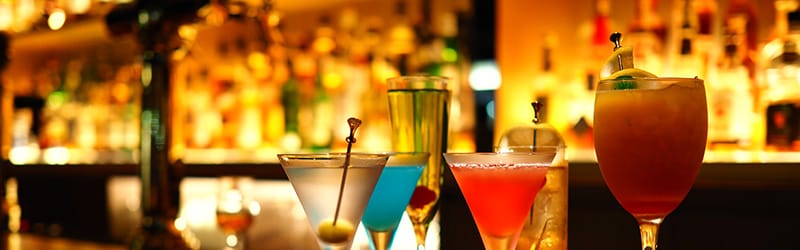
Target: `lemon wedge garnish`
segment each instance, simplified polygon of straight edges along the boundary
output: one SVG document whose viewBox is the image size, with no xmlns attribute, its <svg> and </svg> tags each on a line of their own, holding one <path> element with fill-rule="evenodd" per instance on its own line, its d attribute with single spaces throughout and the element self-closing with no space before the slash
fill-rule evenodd
<svg viewBox="0 0 800 250">
<path fill-rule="evenodd" d="M 616 72 L 620 70 L 620 61 L 622 65 L 622 69 L 634 68 L 633 55 L 633 49 L 630 47 L 620 47 L 611 54 L 607 59 L 603 65 L 600 72 L 600 79 L 614 79 L 609 77 Z"/>
<path fill-rule="evenodd" d="M 617 71 L 610 75 L 606 78 L 604 79 L 617 79 L 624 76 L 626 77 L 635 78 L 653 78 L 657 77 L 657 76 L 651 73 L 641 69 L 635 68 L 625 68 L 625 69 L 618 71 Z"/>
</svg>

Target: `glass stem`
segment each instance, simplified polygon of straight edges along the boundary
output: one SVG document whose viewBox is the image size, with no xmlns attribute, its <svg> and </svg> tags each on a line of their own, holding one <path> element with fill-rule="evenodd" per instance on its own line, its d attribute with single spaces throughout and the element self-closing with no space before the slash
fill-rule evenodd
<svg viewBox="0 0 800 250">
<path fill-rule="evenodd" d="M 369 236 L 372 242 L 372 250 L 389 250 L 395 231 L 395 229 L 385 231 L 374 231 L 368 230 Z"/>
<path fill-rule="evenodd" d="M 417 250 L 424 250 L 425 248 L 426 240 L 428 225 L 427 223 L 414 223 L 413 225 L 415 233 L 417 245 Z"/>
<path fill-rule="evenodd" d="M 656 219 L 638 219 L 640 229 L 642 246 L 642 250 L 656 250 L 657 242 L 658 237 L 657 237 L 660 224 L 662 220 L 660 217 Z"/>
</svg>

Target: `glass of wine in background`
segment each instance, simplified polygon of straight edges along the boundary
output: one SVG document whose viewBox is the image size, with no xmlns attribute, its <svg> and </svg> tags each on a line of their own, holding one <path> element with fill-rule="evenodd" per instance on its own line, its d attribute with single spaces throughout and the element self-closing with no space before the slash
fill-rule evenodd
<svg viewBox="0 0 800 250">
<path fill-rule="evenodd" d="M 226 249 L 246 249 L 245 244 L 246 232 L 252 223 L 254 218 L 258 213 L 260 209 L 258 202 L 253 199 L 252 194 L 253 178 L 241 176 L 224 176 L 219 178 L 218 197 L 216 212 L 216 217 L 217 225 L 225 235 L 225 243 Z"/>
</svg>

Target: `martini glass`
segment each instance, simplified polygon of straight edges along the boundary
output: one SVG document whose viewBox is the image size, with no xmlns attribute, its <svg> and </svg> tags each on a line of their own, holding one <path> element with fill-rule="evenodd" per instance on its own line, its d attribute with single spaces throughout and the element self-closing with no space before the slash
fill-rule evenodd
<svg viewBox="0 0 800 250">
<path fill-rule="evenodd" d="M 482 239 L 485 248 L 489 250 L 505 250 L 514 249 L 537 193 L 545 185 L 547 172 L 555 156 L 555 152 L 547 152 L 532 151 L 528 152 L 463 153 L 445 153 L 444 156 L 469 207 Z"/>
<path fill-rule="evenodd" d="M 643 249 L 655 250 L 659 225 L 682 201 L 691 188 L 699 171 L 705 151 L 707 132 L 707 111 L 706 98 L 703 80 L 695 78 L 637 78 L 621 80 L 602 80 L 596 93 L 594 116 L 596 156 L 605 182 L 616 199 L 624 209 L 634 216 L 639 224 Z"/>
<path fill-rule="evenodd" d="M 383 250 L 389 249 L 394 235 L 408 203 L 430 155 L 428 152 L 407 152 L 403 153 L 392 153 L 375 188 L 367 206 L 362 219 L 362 223 L 365 227 L 371 240 L 371 245 L 372 249 Z"/>
<path fill-rule="evenodd" d="M 350 249 L 356 229 L 357 224 L 361 219 L 368 201 L 380 176 L 388 158 L 388 154 L 349 153 L 349 166 L 345 166 L 347 153 L 328 153 L 326 154 L 278 154 L 282 167 L 292 185 L 305 212 L 321 249 Z"/>
</svg>

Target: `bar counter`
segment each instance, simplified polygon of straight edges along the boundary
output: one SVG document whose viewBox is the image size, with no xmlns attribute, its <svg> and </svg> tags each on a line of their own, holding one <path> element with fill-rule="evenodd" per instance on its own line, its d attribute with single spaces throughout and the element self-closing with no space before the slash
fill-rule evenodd
<svg viewBox="0 0 800 250">
<path fill-rule="evenodd" d="M 682 204 L 663 222 L 660 233 L 660 249 L 768 249 L 791 248 L 798 218 L 796 213 L 800 208 L 800 153 L 746 153 L 708 153 L 694 186 Z M 135 179 L 139 168 L 134 164 L 86 164 L 52 165 L 34 164 L 8 168 L 9 175 L 18 178 L 23 217 L 31 221 L 40 220 L 59 221 L 65 230 L 60 238 L 107 243 L 113 246 L 123 246 L 119 240 L 109 235 L 110 225 L 115 221 L 109 216 L 96 216 L 111 213 L 106 205 L 111 202 L 108 197 L 109 180 L 121 178 Z M 569 176 L 569 249 L 637 249 L 639 242 L 638 228 L 633 218 L 619 206 L 605 185 L 597 165 L 590 152 L 577 152 L 570 157 Z M 451 176 L 446 174 L 442 194 L 440 243 L 442 249 L 481 249 L 480 239 L 467 207 Z M 187 182 L 212 183 L 217 176 L 228 175 L 252 176 L 259 182 L 283 182 L 286 177 L 278 163 L 265 161 L 261 163 L 186 163 L 183 168 Z M 274 237 L 252 231 L 248 236 L 255 246 L 270 246 Z M 307 231 L 299 230 L 301 246 L 307 246 Z M 278 208 L 261 213 L 281 214 Z M 283 245 L 265 249 L 286 249 L 287 245 Z M 267 220 L 258 218 L 254 227 L 259 227 L 258 223 Z M 35 239 L 37 233 L 32 230 L 28 233 Z"/>
<path fill-rule="evenodd" d="M 53 250 L 73 250 L 77 249 L 86 250 L 120 250 L 127 249 L 123 245 L 117 244 L 109 244 L 63 238 L 55 237 L 50 237 L 28 234 L 11 234 L 6 236 L 8 241 L 8 250 L 46 249 Z"/>
</svg>

